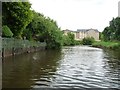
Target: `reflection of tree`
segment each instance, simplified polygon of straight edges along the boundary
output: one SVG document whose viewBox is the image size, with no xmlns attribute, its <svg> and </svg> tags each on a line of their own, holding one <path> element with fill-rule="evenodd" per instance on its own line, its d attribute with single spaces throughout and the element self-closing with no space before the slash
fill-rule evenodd
<svg viewBox="0 0 120 90">
<path fill-rule="evenodd" d="M 36 80 L 38 81 L 42 78 L 45 77 L 49 80 L 50 78 L 54 73 L 55 72 L 58 65 L 57 66 L 57 61 L 60 60 L 61 56 L 61 52 L 59 51 L 43 51 L 39 52 L 33 53 L 28 54 L 20 55 L 13 57 L 5 58 L 3 64 L 3 88 L 30 88 L 30 86 L 35 84 Z M 37 59 L 34 59 L 35 58 Z"/>
<path fill-rule="evenodd" d="M 116 68 L 120 65 L 120 51 L 118 50 L 112 50 L 106 49 L 105 52 L 107 56 L 106 58 L 109 60 L 108 63 L 109 64 L 114 66 L 111 67 Z"/>
<path fill-rule="evenodd" d="M 110 50 L 108 49 L 104 50 L 104 51 L 106 55 L 105 54 L 106 57 L 104 58 L 108 59 L 106 61 L 106 65 L 105 66 L 110 68 L 106 68 L 106 72 L 107 70 L 106 74 L 108 77 L 108 75 L 111 76 L 111 80 L 114 76 L 115 77 L 119 79 L 120 72 L 119 74 L 120 70 L 120 51 L 118 50 Z"/>
</svg>

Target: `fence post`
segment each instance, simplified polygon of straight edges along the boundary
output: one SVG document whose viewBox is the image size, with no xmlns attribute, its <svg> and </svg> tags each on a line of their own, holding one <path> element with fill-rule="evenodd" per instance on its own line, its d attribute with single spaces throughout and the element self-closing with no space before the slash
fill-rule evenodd
<svg viewBox="0 0 120 90">
<path fill-rule="evenodd" d="M 2 57 L 4 57 L 4 48 L 2 48 Z"/>
<path fill-rule="evenodd" d="M 12 54 L 14 57 L 15 53 L 15 49 L 16 48 L 12 47 Z"/>
</svg>

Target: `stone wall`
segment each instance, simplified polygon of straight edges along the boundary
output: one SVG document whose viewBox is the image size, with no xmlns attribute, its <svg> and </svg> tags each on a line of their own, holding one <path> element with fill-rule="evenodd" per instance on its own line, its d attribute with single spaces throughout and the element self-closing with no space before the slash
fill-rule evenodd
<svg viewBox="0 0 120 90">
<path fill-rule="evenodd" d="M 2 48 L 2 57 L 6 57 L 14 55 L 18 55 L 21 54 L 34 52 L 42 50 L 45 50 L 45 46 L 39 46 L 41 47 L 36 47 L 22 48 L 12 48 L 8 49 Z"/>
</svg>

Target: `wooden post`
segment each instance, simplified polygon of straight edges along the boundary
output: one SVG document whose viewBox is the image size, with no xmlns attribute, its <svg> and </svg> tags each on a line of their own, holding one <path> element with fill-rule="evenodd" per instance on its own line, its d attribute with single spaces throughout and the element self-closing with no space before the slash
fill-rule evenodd
<svg viewBox="0 0 120 90">
<path fill-rule="evenodd" d="M 2 57 L 4 57 L 4 48 L 2 48 Z"/>
<path fill-rule="evenodd" d="M 12 54 L 14 57 L 15 53 L 15 48 L 13 46 L 12 50 Z"/>
</svg>

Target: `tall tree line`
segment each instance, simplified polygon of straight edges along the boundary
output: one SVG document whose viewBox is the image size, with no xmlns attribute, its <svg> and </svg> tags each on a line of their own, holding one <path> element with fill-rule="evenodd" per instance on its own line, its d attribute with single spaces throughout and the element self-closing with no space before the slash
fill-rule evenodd
<svg viewBox="0 0 120 90">
<path fill-rule="evenodd" d="M 61 48 L 61 47 L 63 43 L 63 36 L 62 32 L 55 21 L 52 19 L 43 15 L 43 14 L 36 12 L 33 10 L 31 10 L 31 4 L 28 2 L 3 2 L 2 5 L 2 26 L 4 27 L 2 31 L 3 33 L 2 37 L 13 36 L 15 38 L 23 39 L 27 39 L 30 40 L 46 42 L 47 44 L 47 48 L 51 48 L 55 49 L 57 48 Z M 6 35 L 9 34 L 11 35 Z"/>
<path fill-rule="evenodd" d="M 117 18 L 113 18 L 110 22 L 108 27 L 106 27 L 102 33 L 103 34 L 102 38 L 103 36 L 103 40 L 108 41 L 120 41 L 120 17 L 115 17 Z"/>
</svg>

